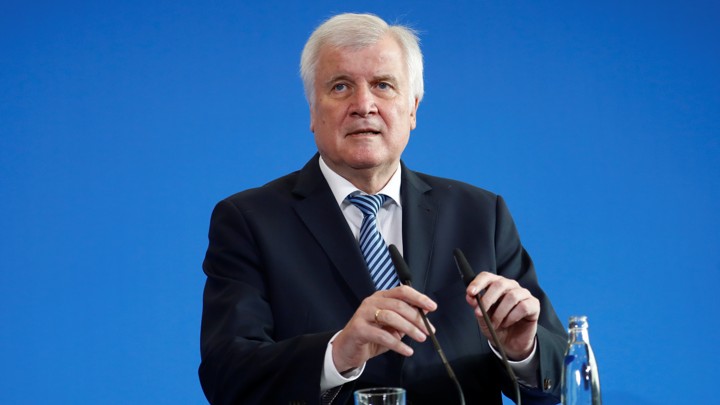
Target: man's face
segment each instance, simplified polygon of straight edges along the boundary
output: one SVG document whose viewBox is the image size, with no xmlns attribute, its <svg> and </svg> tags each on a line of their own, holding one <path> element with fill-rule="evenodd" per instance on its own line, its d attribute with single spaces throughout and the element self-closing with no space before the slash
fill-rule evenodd
<svg viewBox="0 0 720 405">
<path fill-rule="evenodd" d="M 415 128 L 418 99 L 411 103 L 409 82 L 401 48 L 392 37 L 386 36 L 374 45 L 357 50 L 325 46 L 319 53 L 315 79 L 315 101 L 311 109 L 311 129 L 315 134 L 315 140 L 320 153 L 331 168 L 347 179 L 363 171 L 392 174 L 409 139 L 410 131 Z"/>
</svg>

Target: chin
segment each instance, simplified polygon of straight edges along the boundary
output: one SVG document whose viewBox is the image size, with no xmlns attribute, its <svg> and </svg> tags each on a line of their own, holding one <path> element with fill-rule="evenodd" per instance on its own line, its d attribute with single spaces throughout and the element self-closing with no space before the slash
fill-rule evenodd
<svg viewBox="0 0 720 405">
<path fill-rule="evenodd" d="M 384 164 L 386 160 L 374 154 L 356 154 L 348 159 L 347 161 L 351 167 L 358 169 L 365 169 L 375 167 Z"/>
</svg>

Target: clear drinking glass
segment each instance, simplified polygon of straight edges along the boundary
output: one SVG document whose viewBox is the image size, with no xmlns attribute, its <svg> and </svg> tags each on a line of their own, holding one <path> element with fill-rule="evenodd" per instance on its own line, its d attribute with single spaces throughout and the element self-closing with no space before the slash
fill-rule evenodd
<svg viewBox="0 0 720 405">
<path fill-rule="evenodd" d="M 355 401 L 355 405 L 406 405 L 406 393 L 404 389 L 392 387 L 380 387 L 378 388 L 371 388 L 358 390 L 354 392 Z"/>
</svg>

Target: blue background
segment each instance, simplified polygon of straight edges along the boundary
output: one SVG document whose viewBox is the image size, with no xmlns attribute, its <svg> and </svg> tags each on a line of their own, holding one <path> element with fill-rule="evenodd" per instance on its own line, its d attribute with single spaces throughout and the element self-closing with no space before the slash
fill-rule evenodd
<svg viewBox="0 0 720 405">
<path fill-rule="evenodd" d="M 338 11 L 371 11 L 390 21 L 409 23 L 420 31 L 426 63 L 426 96 L 404 160 L 414 169 L 467 181 L 504 195 L 562 321 L 575 312 L 588 315 L 606 404 L 708 403 L 714 399 L 719 335 L 717 310 L 720 263 L 720 5 L 711 1 L 579 2 L 489 1 L 364 3 L 191 1 L 55 2 L 5 0 L 0 7 L 0 313 L 0 404 L 200 404 L 205 402 L 196 375 L 203 275 L 201 270 L 210 211 L 218 199 L 300 168 L 315 150 L 297 65 L 303 43 L 317 24 Z"/>
</svg>

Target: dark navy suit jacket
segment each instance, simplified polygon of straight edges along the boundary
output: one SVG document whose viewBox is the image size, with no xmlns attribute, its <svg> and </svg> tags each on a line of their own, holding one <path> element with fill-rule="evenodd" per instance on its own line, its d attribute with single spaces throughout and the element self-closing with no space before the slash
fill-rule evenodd
<svg viewBox="0 0 720 405">
<path fill-rule="evenodd" d="M 214 404 L 311 404 L 320 402 L 320 376 L 328 340 L 347 323 L 363 299 L 375 291 L 357 243 L 320 170 L 317 154 L 302 169 L 255 189 L 246 190 L 219 202 L 213 211 L 209 234 L 209 245 L 203 267 L 207 277 L 202 318 L 200 379 L 207 398 Z M 490 271 L 516 280 L 542 302 L 538 336 L 540 362 L 539 389 L 522 389 L 523 403 L 558 403 L 562 353 L 566 342 L 565 332 L 544 292 L 539 287 L 533 264 L 520 242 L 516 228 L 501 197 L 468 184 L 409 171 L 403 163 L 401 188 L 404 256 L 412 273 L 413 287 L 433 298 L 439 308 L 428 316 L 437 329 L 437 337 L 459 379 L 469 404 L 501 404 L 500 390 L 512 395 L 511 382 L 480 332 L 473 312 L 464 300 L 464 286 L 454 263 L 453 248 L 461 248 L 475 271 Z M 408 390 L 408 404 L 455 403 L 456 392 L 430 342 L 419 343 L 406 339 L 416 353 L 408 359 L 390 351 L 369 361 L 359 380 L 345 385 L 333 403 L 350 402 L 352 390 L 370 386 L 401 386 Z"/>
</svg>

